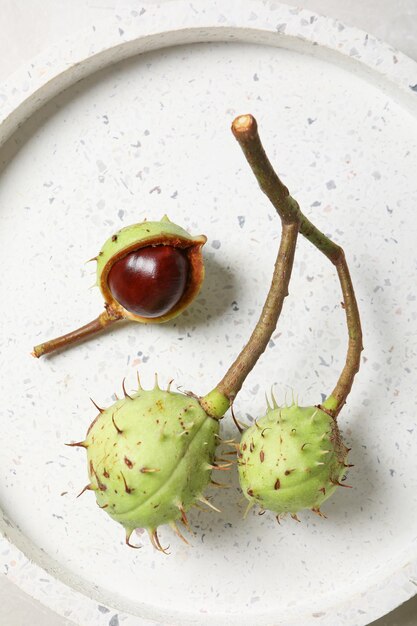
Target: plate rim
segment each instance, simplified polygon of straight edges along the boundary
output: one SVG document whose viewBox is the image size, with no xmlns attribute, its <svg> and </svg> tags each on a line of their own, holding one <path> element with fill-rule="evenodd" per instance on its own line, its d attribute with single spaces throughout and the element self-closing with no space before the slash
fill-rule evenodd
<svg viewBox="0 0 417 626">
<path fill-rule="evenodd" d="M 224 6 L 220 0 L 194 0 L 192 12 L 188 0 L 172 0 L 159 6 L 136 7 L 136 17 L 126 8 L 120 15 L 102 20 L 92 30 L 83 30 L 62 42 L 50 47 L 16 72 L 0 86 L 0 149 L 24 122 L 45 104 L 67 88 L 101 69 L 136 55 L 170 46 L 198 43 L 223 42 L 255 43 L 308 52 L 314 56 L 323 55 L 329 60 L 364 75 L 397 100 L 406 109 L 417 115 L 417 62 L 365 32 L 343 24 L 338 20 L 276 2 L 256 0 L 231 0 Z M 102 601 L 70 585 L 71 576 L 64 582 L 47 563 L 35 562 L 13 542 L 12 536 L 20 531 L 7 531 L 11 523 L 0 509 L 2 520 L 0 546 L 8 549 L 7 561 L 11 558 L 19 564 L 5 575 L 23 591 L 63 617 L 84 621 L 88 615 L 88 624 L 108 624 L 109 613 L 102 614 L 97 611 L 97 603 Z M 341 602 L 331 601 L 322 615 L 304 612 L 284 624 L 333 626 L 336 616 L 340 624 L 352 624 L 354 603 L 355 625 L 363 626 L 392 610 L 415 594 L 417 581 L 417 540 L 413 553 L 407 548 L 406 563 L 361 591 L 356 591 Z M 126 626 L 144 626 L 151 623 L 168 624 L 149 609 L 142 618 L 128 610 L 119 610 L 109 606 L 109 610 L 118 613 Z M 162 618 L 181 624 L 208 624 L 214 616 L 188 617 L 170 614 Z M 43 594 L 34 584 L 39 575 L 47 577 L 56 594 Z M 224 624 L 241 623 L 239 616 L 224 614 Z M 263 619 L 274 619 L 272 615 L 263 615 Z M 276 626 L 284 623 L 279 617 Z M 358 608 L 366 613 L 360 616 Z"/>
</svg>

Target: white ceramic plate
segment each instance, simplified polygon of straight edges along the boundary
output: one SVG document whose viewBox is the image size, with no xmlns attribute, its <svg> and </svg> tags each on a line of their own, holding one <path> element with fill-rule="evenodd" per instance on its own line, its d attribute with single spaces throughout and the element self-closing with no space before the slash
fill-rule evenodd
<svg viewBox="0 0 417 626">
<path fill-rule="evenodd" d="M 125 626 L 155 623 L 182 625 L 364 625 L 413 595 L 417 577 L 416 518 L 417 514 L 415 369 L 417 312 L 415 284 L 417 226 L 415 207 L 417 192 L 417 64 L 358 31 L 298 9 L 265 2 L 189 3 L 178 1 L 121 15 L 50 51 L 0 89 L 1 184 L 0 189 L 0 251 L 2 295 L 1 379 L 2 383 L 1 444 L 2 569 L 9 578 L 40 601 L 79 624 Z M 325 505 L 326 521 L 304 513 L 302 525 L 289 521 L 279 527 L 272 515 L 242 517 L 243 508 L 235 476 L 228 477 L 232 489 L 212 496 L 223 511 L 191 514 L 195 535 L 189 549 L 163 528 L 160 539 L 171 544 L 171 557 L 156 553 L 144 539 L 140 552 L 125 548 L 122 529 L 95 506 L 92 494 L 74 498 L 86 481 L 84 453 L 63 447 L 64 442 L 81 438 L 95 413 L 88 396 L 103 404 L 110 403 L 124 376 L 132 387 L 138 367 L 148 386 L 157 370 L 163 383 L 174 377 L 177 384 L 201 394 L 210 390 L 250 334 L 268 287 L 280 227 L 273 210 L 259 190 L 228 127 L 235 114 L 255 113 L 271 158 L 308 215 L 347 249 L 364 323 L 365 347 L 363 366 L 340 421 L 356 468 L 348 475 L 353 490 L 341 490 Z M 165 213 L 195 233 L 203 232 L 210 238 L 206 248 L 207 281 L 198 301 L 178 320 L 162 327 L 127 325 L 52 358 L 35 361 L 29 354 L 33 343 L 87 321 L 100 312 L 101 296 L 91 290 L 93 268 L 83 262 L 96 254 L 104 239 L 118 228 L 146 217 L 156 219 Z M 236 405 L 239 416 L 263 414 L 265 393 L 273 382 L 281 399 L 293 388 L 304 402 L 316 402 L 333 386 L 344 357 L 346 334 L 338 287 L 332 266 L 301 241 L 290 294 L 273 341 L 245 385 Z M 235 432 L 227 416 L 223 431 Z"/>
</svg>

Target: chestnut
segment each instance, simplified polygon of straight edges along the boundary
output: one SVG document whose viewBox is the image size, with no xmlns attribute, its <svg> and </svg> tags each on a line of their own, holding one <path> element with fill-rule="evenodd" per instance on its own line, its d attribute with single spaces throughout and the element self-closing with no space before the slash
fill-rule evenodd
<svg viewBox="0 0 417 626">
<path fill-rule="evenodd" d="M 207 238 L 203 235 L 194 237 L 164 216 L 160 221 L 146 221 L 123 228 L 107 240 L 98 254 L 93 260 L 97 261 L 97 285 L 103 294 L 105 310 L 94 320 L 82 327 L 64 335 L 35 346 L 32 355 L 38 357 L 69 345 L 99 331 L 118 320 L 126 319 L 143 323 L 160 323 L 165 322 L 179 315 L 191 302 L 199 292 L 204 276 L 202 248 Z"/>
<path fill-rule="evenodd" d="M 184 251 L 173 246 L 165 245 L 158 245 L 145 247 L 130 253 L 113 264 L 108 276 L 108 286 L 114 298 L 127 310 L 136 315 L 148 318 L 156 318 L 165 315 L 171 311 L 181 298 L 187 285 L 189 270 L 189 264 L 187 256 Z"/>
</svg>

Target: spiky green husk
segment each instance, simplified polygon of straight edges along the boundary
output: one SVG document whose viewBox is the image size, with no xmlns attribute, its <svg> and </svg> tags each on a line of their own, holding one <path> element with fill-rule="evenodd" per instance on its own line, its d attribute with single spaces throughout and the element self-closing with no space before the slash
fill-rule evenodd
<svg viewBox="0 0 417 626">
<path fill-rule="evenodd" d="M 239 453 L 239 475 L 241 487 L 246 498 L 253 504 L 258 504 L 262 509 L 274 511 L 280 515 L 287 513 L 294 515 L 299 511 L 307 508 L 319 512 L 320 506 L 336 489 L 346 471 L 345 461 L 348 450 L 342 442 L 337 424 L 334 418 L 316 406 L 302 407 L 295 405 L 271 409 L 242 435 Z"/>
<path fill-rule="evenodd" d="M 140 388 L 138 392 L 119 400 L 106 410 L 102 411 L 90 427 L 84 444 L 87 450 L 90 483 L 89 488 L 94 490 L 98 505 L 125 527 L 127 537 L 138 527 L 147 529 L 151 537 L 158 537 L 155 533 L 158 526 L 181 519 L 187 524 L 185 513 L 202 495 L 210 479 L 220 423 L 206 414 L 196 398 L 155 388 L 149 391 Z"/>
</svg>

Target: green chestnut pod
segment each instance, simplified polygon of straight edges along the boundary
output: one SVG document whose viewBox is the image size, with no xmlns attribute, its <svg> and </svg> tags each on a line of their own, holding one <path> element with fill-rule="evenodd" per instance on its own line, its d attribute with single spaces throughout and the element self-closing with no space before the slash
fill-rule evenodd
<svg viewBox="0 0 417 626">
<path fill-rule="evenodd" d="M 216 468 L 214 456 L 218 438 L 219 421 L 207 415 L 195 397 L 160 389 L 157 382 L 152 390 L 145 390 L 140 386 L 135 394 L 127 394 L 107 409 L 102 409 L 91 425 L 84 441 L 76 444 L 86 448 L 90 483 L 82 490 L 94 490 L 97 504 L 126 529 L 126 544 L 132 545 L 129 540 L 132 533 L 136 528 L 144 528 L 148 531 L 152 544 L 159 550 L 165 551 L 161 546 L 157 532 L 158 525 L 169 524 L 181 538 L 185 541 L 176 524 L 177 520 L 188 526 L 187 511 L 198 502 L 213 506 L 202 494 L 210 481 L 212 469 Z"/>
<path fill-rule="evenodd" d="M 278 519 L 288 513 L 296 520 L 298 511 L 309 508 L 320 515 L 320 505 L 334 492 L 338 485 L 344 486 L 342 480 L 346 471 L 346 459 L 348 450 L 342 441 L 335 418 L 318 406 L 301 407 L 296 404 L 288 407 L 278 407 L 274 401 L 274 407 L 269 409 L 264 416 L 242 434 L 238 455 L 238 467 L 240 483 L 243 493 L 249 501 L 249 508 L 256 504 L 263 510 L 275 511 Z"/>
</svg>

